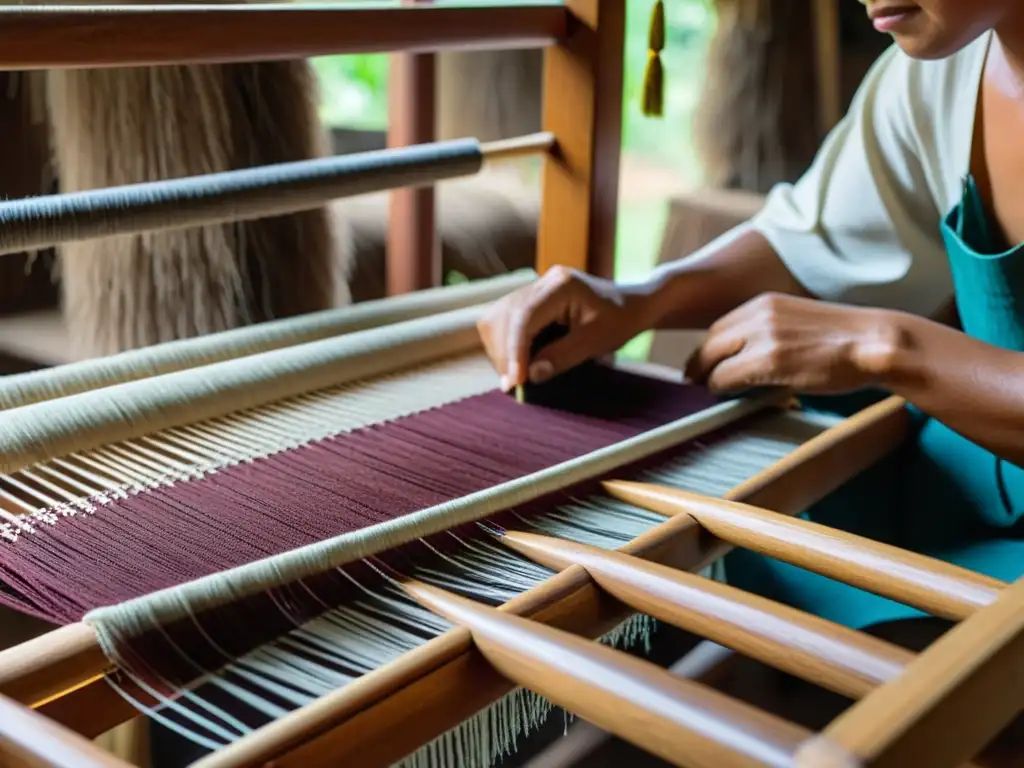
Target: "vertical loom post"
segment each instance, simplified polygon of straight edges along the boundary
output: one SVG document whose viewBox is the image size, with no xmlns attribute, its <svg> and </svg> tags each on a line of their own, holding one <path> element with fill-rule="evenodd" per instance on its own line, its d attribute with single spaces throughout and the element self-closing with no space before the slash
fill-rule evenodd
<svg viewBox="0 0 1024 768">
<path fill-rule="evenodd" d="M 436 229 L 435 191 L 433 185 L 417 189 L 397 189 L 391 192 L 388 230 L 386 275 L 388 295 L 396 295 L 438 286 L 441 282 L 441 258 Z M 399 147 L 433 141 L 435 137 L 436 56 L 432 52 L 391 55 L 388 87 L 389 99 L 388 148 Z M 423 3 L 431 0 L 405 0 L 407 4 Z"/>
<path fill-rule="evenodd" d="M 572 18 L 568 37 L 545 51 L 543 128 L 556 136 L 556 150 L 545 159 L 543 175 L 543 199 L 539 225 L 537 268 L 539 274 L 558 264 L 609 277 L 613 276 L 622 121 L 625 0 L 566 0 Z"/>
</svg>

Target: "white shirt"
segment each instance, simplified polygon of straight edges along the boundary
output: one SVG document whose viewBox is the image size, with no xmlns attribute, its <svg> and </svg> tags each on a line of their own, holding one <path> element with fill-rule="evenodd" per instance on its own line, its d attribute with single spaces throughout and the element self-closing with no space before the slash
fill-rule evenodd
<svg viewBox="0 0 1024 768">
<path fill-rule="evenodd" d="M 978 95 L 991 36 L 990 32 L 947 59 L 933 61 L 914 60 L 893 45 L 873 66 L 855 95 L 848 114 L 829 135 L 809 169 L 797 183 L 777 185 L 769 194 L 764 208 L 751 224 L 766 237 L 798 281 L 813 294 L 825 300 L 905 310 L 920 315 L 933 315 L 952 295 L 952 282 L 939 227 L 942 217 L 960 201 L 963 177 L 968 174 Z"/>
</svg>

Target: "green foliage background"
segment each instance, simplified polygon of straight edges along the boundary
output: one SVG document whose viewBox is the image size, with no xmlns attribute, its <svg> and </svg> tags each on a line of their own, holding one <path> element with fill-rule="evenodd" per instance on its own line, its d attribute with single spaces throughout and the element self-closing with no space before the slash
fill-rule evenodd
<svg viewBox="0 0 1024 768">
<path fill-rule="evenodd" d="M 699 182 L 699 171 L 692 145 L 691 122 L 703 78 L 705 53 L 715 25 L 713 0 L 666 0 L 666 47 L 662 57 L 665 69 L 665 116 L 660 119 L 648 119 L 640 113 L 640 96 L 647 55 L 649 20 L 655 0 L 628 0 L 624 69 L 623 152 L 676 171 L 689 183 Z M 379 131 L 387 127 L 388 56 L 384 54 L 321 57 L 312 61 L 321 80 L 323 118 L 330 126 Z M 665 202 L 623 200 L 619 212 L 616 271 L 618 279 L 633 280 L 642 277 L 655 262 L 667 211 Z M 625 353 L 631 357 L 645 354 L 648 338 L 641 338 L 630 344 Z"/>
</svg>

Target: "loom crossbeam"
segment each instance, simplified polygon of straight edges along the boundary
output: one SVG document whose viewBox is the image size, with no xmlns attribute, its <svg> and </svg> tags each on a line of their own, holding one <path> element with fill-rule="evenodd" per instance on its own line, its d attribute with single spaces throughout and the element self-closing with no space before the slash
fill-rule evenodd
<svg viewBox="0 0 1024 768">
<path fill-rule="evenodd" d="M 8 6 L 0 9 L 0 68 L 14 71 L 199 63 L 209 64 L 306 58 L 326 55 L 385 52 L 432 52 L 445 49 L 540 48 L 566 37 L 573 21 L 564 4 L 555 0 L 533 0 L 513 3 L 500 1 L 477 5 L 458 2 L 439 2 L 424 6 L 406 6 L 384 3 L 143 4 L 126 7 L 107 5 L 44 5 Z"/>
</svg>

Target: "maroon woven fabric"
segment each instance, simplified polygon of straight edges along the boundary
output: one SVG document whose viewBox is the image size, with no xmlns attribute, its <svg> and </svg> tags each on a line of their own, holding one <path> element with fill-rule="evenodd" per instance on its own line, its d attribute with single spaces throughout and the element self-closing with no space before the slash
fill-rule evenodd
<svg viewBox="0 0 1024 768">
<path fill-rule="evenodd" d="M 95 514 L 62 519 L 0 547 L 0 603 L 61 623 L 79 620 L 85 612 L 401 516 L 549 467 L 709 407 L 716 401 L 703 390 L 598 368 L 583 392 L 576 388 L 548 406 L 522 405 L 496 391 L 378 425 L 343 434 L 173 486 L 157 488 L 99 508 Z"/>
</svg>

